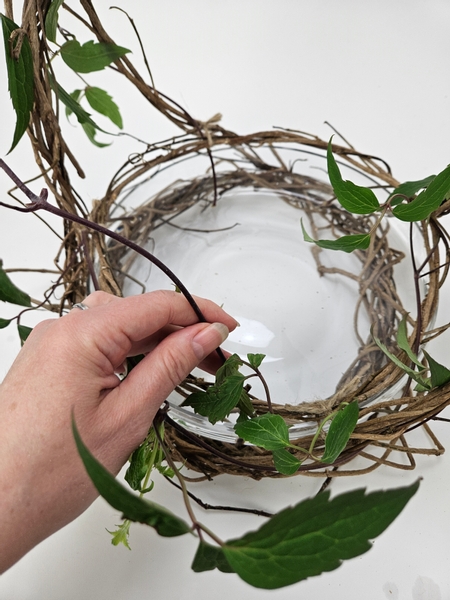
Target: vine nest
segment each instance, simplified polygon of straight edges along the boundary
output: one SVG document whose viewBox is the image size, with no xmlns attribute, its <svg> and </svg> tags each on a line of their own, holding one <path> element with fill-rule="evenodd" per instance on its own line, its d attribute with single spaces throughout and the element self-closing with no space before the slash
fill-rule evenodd
<svg viewBox="0 0 450 600">
<path fill-rule="evenodd" d="M 322 180 L 301 173 L 301 160 L 285 161 L 284 150 L 323 155 L 328 144 L 316 136 L 288 129 L 276 129 L 243 135 L 224 129 L 220 114 L 204 122 L 195 119 L 177 103 L 155 88 L 150 72 L 142 76 L 126 54 L 114 63 L 115 74 L 126 81 L 131 91 L 141 95 L 180 131 L 176 135 L 159 143 L 138 144 L 138 151 L 126 157 L 120 169 L 113 174 L 103 197 L 94 201 L 90 210 L 75 189 L 70 177 L 84 177 L 82 166 L 68 146 L 60 126 L 58 100 L 50 82 L 51 56 L 43 25 L 50 1 L 26 0 L 24 4 L 22 30 L 30 41 L 34 66 L 35 100 L 28 132 L 41 175 L 59 207 L 110 228 L 143 247 L 155 230 L 195 204 L 213 208 L 227 192 L 241 188 L 276 191 L 284 200 L 306 213 L 311 232 L 335 236 L 369 232 L 375 224 L 374 216 L 353 215 L 343 210 L 334 198 L 332 188 Z M 302 464 L 298 474 L 323 477 L 368 473 L 383 464 L 402 469 L 414 469 L 416 454 L 440 455 L 444 450 L 428 424 L 450 403 L 450 384 L 428 392 L 413 393 L 407 381 L 394 399 L 387 393 L 405 374 L 379 350 L 369 335 L 366 340 L 359 336 L 359 351 L 330 397 L 293 406 L 273 402 L 273 409 L 291 424 L 308 423 L 316 426 L 343 402 L 359 400 L 360 419 L 346 447 L 334 465 L 326 466 L 311 459 Z M 90 281 L 106 292 L 121 295 L 134 256 L 128 249 L 81 225 L 66 221 L 64 242 L 56 260 L 64 293 L 57 285 L 47 299 L 47 306 L 62 313 L 88 295 Z M 390 245 L 388 218 L 375 231 L 369 249 L 355 251 L 361 267 L 358 274 L 350 273 L 325 266 L 324 251 L 312 246 L 319 276 L 349 277 L 357 283 L 359 294 L 355 311 L 355 324 L 360 311 L 366 311 L 376 335 L 396 354 L 395 338 L 399 322 L 407 314 L 396 288 L 395 265 L 410 258 Z M 248 445 L 226 443 L 198 436 L 173 419 L 169 410 L 166 420 L 165 437 L 173 457 L 200 474 L 198 480 L 225 473 L 255 477 L 279 476 L 273 466 L 271 452 Z M 448 273 L 449 237 L 440 220 L 450 209 L 448 200 L 425 222 L 418 224 L 426 262 L 421 265 L 421 276 L 426 272 L 426 289 L 417 300 L 416 314 L 408 316 L 410 343 L 416 347 L 442 333 L 447 327 L 434 328 L 439 291 Z M 384 160 L 360 152 L 343 139 L 342 144 L 333 144 L 333 151 L 340 161 L 364 176 L 374 188 L 393 190 L 399 183 Z M 147 182 L 156 183 L 158 174 L 191 158 L 201 158 L 209 167 L 187 180 L 176 180 L 136 206 L 127 209 L 127 200 Z M 80 15 L 64 4 L 63 8 L 87 27 L 99 42 L 112 42 L 90 0 L 79 0 L 83 11 Z M 182 396 L 207 387 L 208 383 L 191 375 L 176 390 Z M 408 432 L 422 426 L 430 441 L 419 448 L 408 444 Z M 253 397 L 256 412 L 267 412 L 266 401 Z M 297 442 L 306 447 L 313 437 L 311 433 Z M 347 463 L 357 456 L 366 459 L 353 467 Z M 13 18 L 11 6 L 5 2 L 7 16 Z M 324 439 L 319 439 L 315 448 L 319 451 Z"/>
</svg>

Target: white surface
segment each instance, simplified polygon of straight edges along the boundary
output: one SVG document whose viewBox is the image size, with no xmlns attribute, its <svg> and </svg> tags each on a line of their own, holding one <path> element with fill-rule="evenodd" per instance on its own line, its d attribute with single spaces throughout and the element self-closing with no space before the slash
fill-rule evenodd
<svg viewBox="0 0 450 600">
<path fill-rule="evenodd" d="M 428 0 L 360 2 L 349 0 L 338 2 L 244 0 L 219 3 L 204 0 L 148 2 L 134 0 L 128 7 L 143 35 L 157 86 L 203 121 L 220 111 L 225 126 L 240 133 L 266 129 L 274 125 L 304 130 L 326 137 L 331 133 L 323 123 L 327 119 L 359 148 L 387 159 L 398 179 L 418 179 L 442 169 L 449 162 L 448 149 L 450 109 L 448 72 L 450 9 L 448 1 Z M 215 572 L 197 575 L 188 569 L 196 546 L 190 538 L 160 539 L 149 529 L 135 526 L 131 534 L 132 552 L 111 546 L 105 528 L 111 529 L 120 517 L 100 499 L 78 520 L 42 544 L 0 578 L 0 600 L 135 599 L 145 597 L 178 599 L 235 598 L 332 598 L 336 600 L 450 600 L 450 565 L 449 456 L 420 459 L 414 473 L 382 469 L 364 479 L 335 481 L 332 493 L 363 486 L 373 489 L 401 486 L 423 476 L 420 491 L 393 525 L 375 543 L 372 551 L 347 563 L 335 571 L 274 593 L 251 589 L 235 576 Z M 282 482 L 261 482 L 225 477 L 193 489 L 206 501 L 279 509 L 315 492 L 321 482 L 307 478 L 295 478 Z M 58 244 L 33 217 L 0 211 L 0 255 L 6 267 L 51 265 Z M 78 146 L 83 166 L 88 172 L 87 183 L 76 182 L 88 202 L 102 192 L 111 169 L 132 146 L 119 141 L 105 150 L 92 149 L 75 128 L 67 134 Z M 139 99 L 124 111 L 126 129 L 155 142 L 174 131 Z M 226 538 L 257 526 L 258 518 L 207 513 L 200 518 Z M 7 154 L 13 129 L 2 62 L 1 124 L 0 155 Z M 120 44 L 134 47 L 136 62 L 140 62 L 136 44 L 122 15 L 111 11 L 111 32 Z M 7 161 L 24 177 L 34 174 L 29 144 L 25 139 Z M 4 373 L 19 348 L 14 331 L 0 331 L 0 369 Z M 178 492 L 158 480 L 154 499 L 183 514 Z M 105 86 L 122 107 L 131 99 L 126 85 L 105 78 Z M 19 276 L 14 279 L 37 296 L 45 276 Z M 433 346 L 435 355 L 448 363 L 448 335 Z M 450 445 L 450 429 L 443 422 L 433 426 L 444 444 Z M 441 320 L 448 319 L 448 289 L 441 300 Z M 2 193 L 11 187 L 3 174 L 0 179 Z M 100 0 L 95 4 L 106 9 L 110 3 Z M 8 316 L 4 305 L 0 317 Z"/>
</svg>

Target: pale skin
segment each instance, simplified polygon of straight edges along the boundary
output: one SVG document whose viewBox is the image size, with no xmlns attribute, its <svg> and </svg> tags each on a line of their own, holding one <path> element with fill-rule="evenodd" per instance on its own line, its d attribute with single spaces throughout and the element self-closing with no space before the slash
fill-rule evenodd
<svg viewBox="0 0 450 600">
<path fill-rule="evenodd" d="M 196 299 L 208 323 L 199 323 L 192 309 L 182 295 L 174 292 L 154 292 L 124 299 L 96 291 L 85 299 L 88 310 L 74 309 L 62 318 L 43 321 L 32 332 L 0 387 L 0 421 L 2 428 L 0 447 L 0 513 L 2 517 L 0 552 L 0 573 L 6 570 L 41 541 L 77 517 L 93 502 L 97 494 L 78 455 L 71 430 L 72 413 L 82 438 L 93 454 L 113 473 L 117 474 L 132 452 L 144 439 L 158 409 L 173 389 L 198 365 L 213 373 L 220 365 L 219 357 L 214 351 L 237 325 L 236 321 L 214 303 L 200 298 Z M 116 376 L 127 356 L 147 354 L 122 382 Z"/>
</svg>

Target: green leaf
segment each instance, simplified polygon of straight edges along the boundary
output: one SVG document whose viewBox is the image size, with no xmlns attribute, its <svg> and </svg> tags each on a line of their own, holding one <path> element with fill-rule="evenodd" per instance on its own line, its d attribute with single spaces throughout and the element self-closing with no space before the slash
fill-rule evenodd
<svg viewBox="0 0 450 600">
<path fill-rule="evenodd" d="M 357 249 L 367 249 L 370 244 L 370 234 L 364 234 L 346 235 L 334 240 L 315 240 L 308 235 L 302 221 L 301 222 L 304 240 L 308 242 L 313 243 L 322 248 L 327 249 L 344 251 L 348 253 L 352 252 Z"/>
<path fill-rule="evenodd" d="M 255 413 L 254 407 L 246 390 L 242 389 L 239 401 L 237 407 L 240 411 L 240 412 L 248 417 L 253 417 Z"/>
<path fill-rule="evenodd" d="M 8 302 L 14 304 L 27 307 L 31 306 L 30 296 L 15 286 L 10 279 L 4 270 L 3 271 L 1 260 L 0 262 L 0 301 Z"/>
<path fill-rule="evenodd" d="M 237 374 L 228 376 L 219 387 L 212 386 L 205 392 L 195 392 L 183 401 L 182 406 L 191 406 L 197 414 L 207 417 L 212 424 L 225 419 L 240 401 L 245 379 L 242 374 Z"/>
<path fill-rule="evenodd" d="M 52 0 L 45 19 L 45 30 L 47 39 L 52 42 L 56 43 L 56 38 L 58 19 L 58 11 L 65 0 Z"/>
<path fill-rule="evenodd" d="M 389 195 L 389 200 L 398 194 L 410 198 L 414 197 L 420 190 L 426 188 L 431 182 L 435 177 L 435 175 L 432 175 L 421 180 L 415 181 L 405 182 L 401 184 Z M 392 207 L 396 204 L 400 203 L 404 200 L 401 198 L 394 198 L 390 203 Z"/>
<path fill-rule="evenodd" d="M 219 546 L 213 546 L 203 541 L 200 540 L 198 548 L 191 567 L 194 572 L 202 572 L 215 569 L 216 568 L 220 571 L 226 573 L 230 573 L 234 572 L 230 566 L 222 550 Z"/>
<path fill-rule="evenodd" d="M 115 125 L 121 129 L 123 128 L 123 121 L 118 107 L 107 92 L 97 87 L 89 86 L 85 88 L 85 95 L 87 100 L 92 108 L 99 113 L 109 118 Z"/>
<path fill-rule="evenodd" d="M 407 204 L 401 204 L 395 207 L 392 212 L 398 218 L 403 221 L 411 222 L 424 220 L 434 211 L 438 208 L 448 195 L 450 191 L 450 166 L 447 166 L 444 170 L 437 175 L 429 184 L 427 188 L 422 192 L 411 202 Z"/>
<path fill-rule="evenodd" d="M 161 506 L 143 499 L 131 493 L 108 471 L 94 458 L 82 441 L 74 420 L 72 420 L 72 428 L 78 451 L 89 476 L 100 495 L 114 508 L 122 512 L 125 518 L 146 524 L 154 528 L 162 536 L 170 537 L 182 535 L 190 532 L 189 525 Z"/>
<path fill-rule="evenodd" d="M 234 428 L 237 435 L 243 439 L 253 444 L 264 448 L 268 450 L 277 450 L 285 447 L 289 445 L 289 435 L 288 428 L 283 418 L 278 415 L 267 413 L 243 422 L 237 423 Z"/>
<path fill-rule="evenodd" d="M 132 454 L 130 460 L 130 464 L 125 474 L 125 479 L 129 485 L 134 490 L 141 491 L 141 483 L 147 472 L 149 464 L 149 461 L 152 451 L 148 444 L 146 439 Z"/>
<path fill-rule="evenodd" d="M 405 365 L 398 357 L 391 353 L 387 348 L 377 337 L 373 336 L 373 338 L 376 344 L 393 363 L 400 368 L 415 381 L 426 389 L 431 389 L 430 385 L 428 384 L 426 379 L 421 376 L 418 372 Z"/>
<path fill-rule="evenodd" d="M 234 354 L 227 358 L 227 360 L 219 368 L 216 373 L 215 379 L 217 387 L 218 385 L 219 387 L 228 376 L 237 374 L 239 369 L 243 363 L 241 359 L 237 354 Z"/>
<path fill-rule="evenodd" d="M 425 366 L 421 363 L 417 356 L 413 351 L 409 344 L 407 332 L 407 319 L 406 314 L 402 319 L 399 324 L 397 335 L 397 343 L 400 349 L 402 349 L 407 355 L 410 360 L 418 367 L 419 371 L 425 370 Z"/>
<path fill-rule="evenodd" d="M 247 359 L 253 368 L 258 369 L 264 359 L 266 355 L 262 354 L 254 354 L 250 353 L 248 354 L 247 355 Z"/>
<path fill-rule="evenodd" d="M 49 74 L 49 80 L 51 87 L 56 94 L 58 98 L 66 107 L 66 114 L 69 115 L 73 112 L 77 118 L 77 119 L 80 124 L 89 123 L 94 127 L 100 130 L 100 129 L 92 119 L 89 113 L 83 109 L 77 101 L 81 93 L 81 90 L 76 90 L 70 94 L 55 81 L 51 74 Z"/>
<path fill-rule="evenodd" d="M 111 542 L 114 546 L 118 546 L 119 544 L 123 544 L 127 549 L 131 550 L 128 540 L 129 536 L 129 531 L 131 523 L 129 520 L 125 520 L 121 525 L 116 525 L 117 530 L 113 531 L 107 530 L 112 536 Z"/>
<path fill-rule="evenodd" d="M 357 423 L 359 412 L 359 407 L 357 402 L 352 402 L 337 412 L 330 425 L 325 441 L 325 452 L 321 459 L 325 463 L 333 463 L 345 448 L 348 441 Z"/>
<path fill-rule="evenodd" d="M 438 387 L 450 382 L 450 370 L 441 364 L 436 361 L 424 350 L 424 354 L 428 362 L 431 378 L 431 385 L 433 388 Z"/>
<path fill-rule="evenodd" d="M 18 324 L 17 326 L 19 335 L 21 342 L 22 347 L 23 345 L 32 331 L 32 328 Z"/>
<path fill-rule="evenodd" d="M 64 43 L 60 50 L 61 56 L 65 63 L 76 72 L 83 73 L 87 73 L 101 70 L 131 51 L 127 49 L 111 43 L 96 43 L 91 40 L 82 45 L 74 39 Z"/>
<path fill-rule="evenodd" d="M 16 123 L 10 152 L 14 149 L 27 129 L 30 120 L 30 116 L 34 101 L 34 80 L 32 54 L 30 44 L 27 36 L 18 35 L 13 42 L 13 47 L 15 50 L 20 40 L 22 40 L 22 46 L 17 60 L 13 58 L 11 45 L 9 40 L 12 32 L 20 27 L 1 13 L 2 26 L 4 39 L 6 61 L 8 77 L 8 86 L 14 110 L 16 114 Z"/>
<path fill-rule="evenodd" d="M 98 127 L 93 125 L 89 123 L 84 123 L 83 122 L 82 127 L 88 138 L 94 145 L 100 148 L 106 147 L 110 145 L 112 144 L 110 143 L 102 143 L 96 140 L 95 138 L 96 132 L 97 134 Z"/>
<path fill-rule="evenodd" d="M 227 541 L 222 550 L 230 566 L 244 581 L 258 588 L 273 589 L 283 587 L 339 567 L 342 561 L 360 555 L 371 548 L 370 540 L 381 534 L 399 514 L 420 486 L 418 482 L 408 487 L 365 494 L 365 490 L 356 490 L 337 496 L 330 500 L 328 491 L 321 493 L 277 514 L 256 531 L 248 533 L 239 539 Z"/>
<path fill-rule="evenodd" d="M 338 166 L 334 158 L 332 150 L 331 138 L 328 144 L 327 155 L 327 165 L 329 178 L 337 199 L 342 206 L 351 213 L 360 214 L 370 214 L 379 209 L 380 205 L 378 200 L 373 191 L 367 188 L 356 185 L 350 181 L 343 180 Z"/>
<path fill-rule="evenodd" d="M 282 448 L 273 451 L 273 459 L 275 467 L 280 474 L 287 475 L 292 475 L 297 472 L 300 465 L 301 465 L 301 461 L 291 454 L 286 448 Z"/>
<path fill-rule="evenodd" d="M 5 328 L 11 323 L 11 320 L 0 318 L 0 329 Z"/>
</svg>

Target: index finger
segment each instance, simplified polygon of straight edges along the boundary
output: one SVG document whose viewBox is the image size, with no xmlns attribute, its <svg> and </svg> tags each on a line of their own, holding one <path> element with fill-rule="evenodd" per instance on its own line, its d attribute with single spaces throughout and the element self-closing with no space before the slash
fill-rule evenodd
<svg viewBox="0 0 450 600">
<path fill-rule="evenodd" d="M 121 298 L 100 292 L 95 292 L 86 298 L 85 303 L 90 309 L 84 311 L 74 310 L 66 318 L 72 319 L 78 333 L 82 335 L 85 341 L 90 340 L 95 347 L 115 365 L 129 354 L 134 344 L 142 345 L 143 341 L 168 325 L 184 327 L 198 322 L 198 317 L 183 295 L 171 291 L 157 291 L 135 296 Z M 237 325 L 237 321 L 216 304 L 206 299 L 195 297 L 197 303 L 208 322 L 219 322 L 225 324 L 231 332 Z"/>
</svg>

